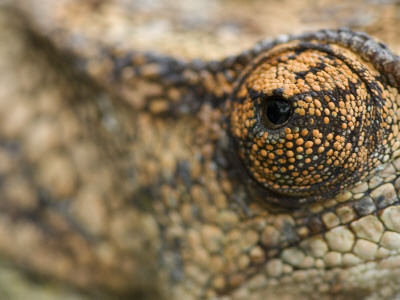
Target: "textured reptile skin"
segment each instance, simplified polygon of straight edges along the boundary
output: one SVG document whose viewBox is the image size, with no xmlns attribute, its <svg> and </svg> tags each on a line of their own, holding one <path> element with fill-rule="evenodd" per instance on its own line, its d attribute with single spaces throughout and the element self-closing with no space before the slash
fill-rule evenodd
<svg viewBox="0 0 400 300">
<path fill-rule="evenodd" d="M 346 30 L 326 30 L 265 40 L 241 54 L 214 61 L 177 59 L 171 56 L 129 51 L 74 36 L 70 27 L 47 26 L 23 17 L 13 10 L 2 10 L 2 38 L 8 46 L 1 48 L 2 66 L 0 106 L 0 249 L 2 256 L 12 267 L 45 280 L 55 281 L 57 297 L 144 299 L 391 299 L 399 293 L 400 210 L 399 202 L 400 178 L 399 96 L 400 60 L 385 45 L 376 42 L 367 35 Z M 290 103 L 290 116 L 278 125 L 268 118 L 268 104 L 272 101 Z M 23 281 L 23 289 L 35 291 Z"/>
</svg>

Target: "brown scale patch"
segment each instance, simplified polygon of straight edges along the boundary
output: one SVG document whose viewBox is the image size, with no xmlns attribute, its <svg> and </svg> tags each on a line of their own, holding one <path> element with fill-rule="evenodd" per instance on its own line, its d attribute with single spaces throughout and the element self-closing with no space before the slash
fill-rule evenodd
<svg viewBox="0 0 400 300">
<path fill-rule="evenodd" d="M 391 151 L 388 145 L 394 143 L 392 131 L 397 121 L 396 114 L 398 105 L 391 87 L 379 82 L 376 77 L 379 73 L 373 66 L 348 49 L 335 45 L 315 45 L 309 49 L 304 49 L 297 41 L 280 45 L 261 55 L 253 66 L 244 71 L 241 82 L 236 89 L 230 121 L 232 132 L 242 158 L 250 174 L 258 183 L 272 191 L 289 196 L 306 196 L 311 200 L 316 193 L 336 193 L 372 173 L 377 164 L 385 162 L 389 157 L 384 155 Z M 279 109 L 290 109 L 290 113 L 284 113 Z"/>
</svg>

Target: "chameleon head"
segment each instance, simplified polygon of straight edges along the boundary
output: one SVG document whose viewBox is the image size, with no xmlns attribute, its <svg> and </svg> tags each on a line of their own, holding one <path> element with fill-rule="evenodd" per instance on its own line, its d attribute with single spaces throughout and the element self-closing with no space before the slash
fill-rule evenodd
<svg viewBox="0 0 400 300">
<path fill-rule="evenodd" d="M 384 84 L 373 64 L 361 58 L 348 49 L 336 44 L 323 44 L 311 41 L 294 41 L 279 45 L 260 55 L 245 69 L 237 82 L 232 95 L 232 108 L 230 116 L 230 130 L 246 169 L 255 181 L 270 192 L 291 197 L 311 200 L 335 194 L 368 176 L 380 165 L 390 159 L 394 149 L 398 149 L 398 107 L 396 89 Z"/>
</svg>

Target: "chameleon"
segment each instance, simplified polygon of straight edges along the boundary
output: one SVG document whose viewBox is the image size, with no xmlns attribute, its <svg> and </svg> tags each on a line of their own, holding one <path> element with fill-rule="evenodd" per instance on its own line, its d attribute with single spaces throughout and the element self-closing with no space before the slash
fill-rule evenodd
<svg viewBox="0 0 400 300">
<path fill-rule="evenodd" d="M 1 293 L 9 299 L 39 298 L 82 299 L 395 299 L 399 297 L 400 208 L 399 204 L 400 168 L 399 106 L 400 58 L 367 34 L 346 29 L 322 30 L 264 40 L 244 52 L 218 60 L 185 60 L 171 56 L 98 45 L 93 49 L 91 40 L 78 39 L 62 28 L 46 30 L 13 7 L 1 10 L 1 37 L 7 47 L 1 47 L 0 146 L 0 212 Z M 19 293 L 6 285 L 10 281 L 19 287 Z"/>
</svg>

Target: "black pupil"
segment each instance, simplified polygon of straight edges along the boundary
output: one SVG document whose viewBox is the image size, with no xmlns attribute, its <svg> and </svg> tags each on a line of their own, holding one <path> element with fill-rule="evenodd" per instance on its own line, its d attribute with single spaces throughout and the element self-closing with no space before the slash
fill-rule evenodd
<svg viewBox="0 0 400 300">
<path fill-rule="evenodd" d="M 268 121 L 275 125 L 281 125 L 283 124 L 289 119 L 291 111 L 291 107 L 290 107 L 289 103 L 281 99 L 273 99 L 267 103 L 266 108 L 265 114 Z"/>
</svg>

